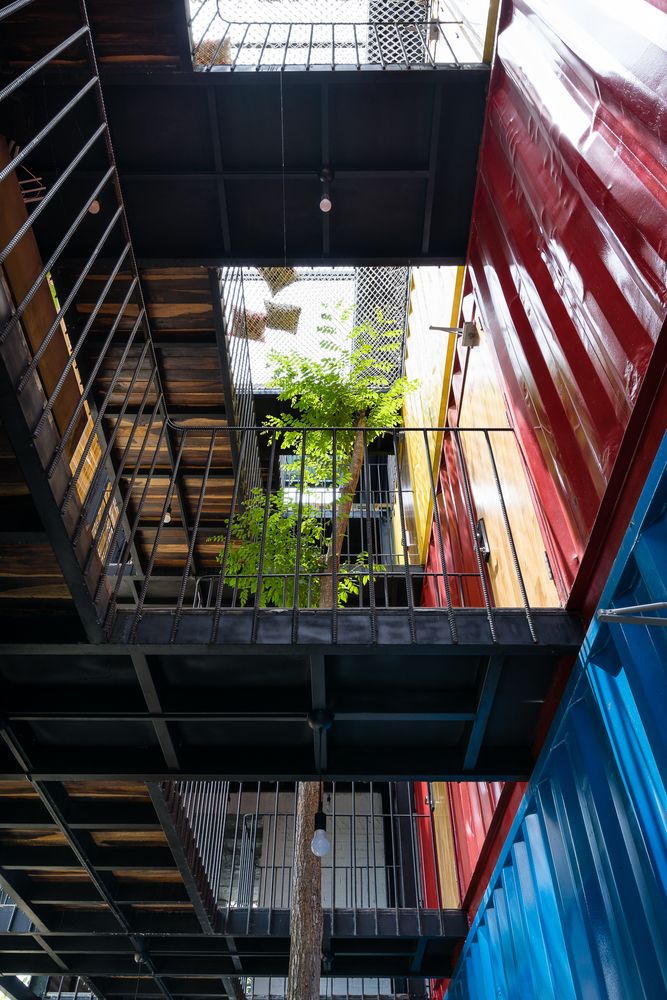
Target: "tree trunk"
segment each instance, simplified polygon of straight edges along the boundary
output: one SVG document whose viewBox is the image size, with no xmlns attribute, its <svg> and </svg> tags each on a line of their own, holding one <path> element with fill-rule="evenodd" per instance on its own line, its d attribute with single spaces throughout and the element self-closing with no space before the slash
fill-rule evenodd
<svg viewBox="0 0 667 1000">
<path fill-rule="evenodd" d="M 325 562 L 325 569 L 320 581 L 320 608 L 334 608 L 333 577 L 334 566 L 338 567 L 355 493 L 358 485 L 364 457 L 364 430 L 366 426 L 366 417 L 364 413 L 356 422 L 356 433 L 347 482 L 339 489 L 340 502 L 337 501 L 336 520 Z"/>
<path fill-rule="evenodd" d="M 291 894 L 289 971 L 286 1000 L 320 1000 L 321 953 L 323 930 L 323 916 L 321 896 L 321 862 L 312 852 L 310 846 L 314 830 L 314 822 L 319 803 L 320 782 L 301 782 L 297 787 L 295 844 Z"/>
<path fill-rule="evenodd" d="M 323 927 L 323 916 L 321 896 L 321 861 L 312 854 L 310 845 L 314 831 L 315 816 L 320 801 L 320 782 L 300 782 L 297 787 L 296 825 L 290 920 L 290 948 L 289 971 L 286 1000 L 319 1000 Z M 367 418 L 363 414 L 356 423 L 356 433 L 347 481 L 340 489 L 340 503 L 337 503 L 336 520 L 325 562 L 325 569 L 320 582 L 320 608 L 334 607 L 333 569 L 338 567 L 353 500 L 358 484 L 364 456 L 364 430 Z"/>
</svg>

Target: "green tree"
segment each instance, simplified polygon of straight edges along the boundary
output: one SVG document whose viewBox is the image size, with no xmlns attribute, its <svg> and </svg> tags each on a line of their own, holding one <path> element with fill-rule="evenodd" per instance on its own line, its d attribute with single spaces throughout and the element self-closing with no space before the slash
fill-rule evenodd
<svg viewBox="0 0 667 1000">
<path fill-rule="evenodd" d="M 350 321 L 351 311 L 339 312 L 336 317 L 329 311 L 322 314 L 321 356 L 316 360 L 293 353 L 272 355 L 273 387 L 290 410 L 266 421 L 282 450 L 295 454 L 299 477 L 294 497 L 284 488 L 274 492 L 255 489 L 215 541 L 230 543 L 217 556 L 225 568 L 225 582 L 235 587 L 242 605 L 259 596 L 259 606 L 329 608 L 343 604 L 369 580 L 368 554 L 359 552 L 352 562 L 341 564 L 342 551 L 366 450 L 384 430 L 399 425 L 404 396 L 417 386 L 403 377 L 390 381 L 402 343 L 402 332 L 389 327 L 378 310 L 378 327 L 368 323 L 353 328 L 345 344 L 337 335 Z M 321 790 L 317 782 L 299 782 L 297 789 L 297 815 L 291 901 L 291 941 L 287 1000 L 319 1000 L 322 935 L 321 878 L 320 862 L 309 849 Z M 326 518 L 309 497 L 324 486 L 336 508 L 335 518 Z"/>
<path fill-rule="evenodd" d="M 334 566 L 337 578 L 338 604 L 344 604 L 367 580 L 367 553 L 358 553 L 352 563 L 340 564 L 341 554 L 366 448 L 385 430 L 398 424 L 405 395 L 417 386 L 404 378 L 389 380 L 401 347 L 401 331 L 390 329 L 381 332 L 369 322 L 353 328 L 346 343 L 341 343 L 332 313 L 324 313 L 318 331 L 328 338 L 321 341 L 322 355 L 316 360 L 298 355 L 273 353 L 273 388 L 277 388 L 279 401 L 289 404 L 291 412 L 267 418 L 266 426 L 272 429 L 282 450 L 294 453 L 301 501 L 286 490 L 253 490 L 226 530 L 210 539 L 223 545 L 228 534 L 231 542 L 217 557 L 225 567 L 225 582 L 235 587 L 242 606 L 260 590 L 259 606 L 332 606 Z M 320 508 L 307 498 L 311 492 L 325 490 L 330 501 L 336 493 L 336 523 L 328 526 Z M 338 314 L 338 327 L 349 320 L 349 310 Z M 298 554 L 298 594 L 295 602 L 294 580 Z M 383 315 L 378 311 L 378 322 L 386 326 Z M 349 429 L 335 432 L 335 455 L 333 427 Z"/>
</svg>

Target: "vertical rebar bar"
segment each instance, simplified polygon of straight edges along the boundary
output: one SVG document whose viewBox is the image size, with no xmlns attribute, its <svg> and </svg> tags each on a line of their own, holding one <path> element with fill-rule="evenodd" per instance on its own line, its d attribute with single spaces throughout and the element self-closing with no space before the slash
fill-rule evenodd
<svg viewBox="0 0 667 1000">
<path fill-rule="evenodd" d="M 399 461 L 398 432 L 393 429 L 392 436 L 394 455 L 396 466 L 396 485 L 399 503 L 399 518 L 401 534 L 401 542 L 403 554 L 405 582 L 406 586 L 406 598 L 408 610 L 408 618 L 411 642 L 416 644 L 416 626 L 414 600 L 406 529 L 401 468 Z"/>
<path fill-rule="evenodd" d="M 508 538 L 511 550 L 513 563 L 521 595 L 524 611 L 533 641 L 537 643 L 537 638 L 523 575 L 505 501 L 504 495 L 488 429 L 483 431 L 491 463 L 493 476 L 501 511 L 506 534 Z"/>
<path fill-rule="evenodd" d="M 464 490 L 464 495 L 470 530 L 473 542 L 480 578 L 480 584 L 482 589 L 491 638 L 494 644 L 497 640 L 494 618 L 492 613 L 490 599 L 482 555 L 480 549 L 473 510 L 472 498 L 465 459 L 462 448 L 459 428 L 452 431 L 458 455 L 460 472 Z"/>
<path fill-rule="evenodd" d="M 187 437 L 187 432 L 183 430 L 181 434 L 181 439 L 176 459 L 174 463 L 161 513 L 160 518 L 148 563 L 144 575 L 144 579 L 129 634 L 129 642 L 134 642 L 137 630 L 143 614 L 144 605 L 156 558 L 166 513 L 170 506 L 176 485 L 176 481 Z"/>
<path fill-rule="evenodd" d="M 251 643 L 256 642 L 257 637 L 258 617 L 262 600 L 264 564 L 269 515 L 272 498 L 272 481 L 277 439 L 277 434 L 275 430 L 271 433 L 271 443 L 267 474 L 267 483 L 262 527 L 256 581 L 256 586 L 251 633 Z"/>
<path fill-rule="evenodd" d="M 212 624 L 210 640 L 212 644 L 217 642 L 218 631 L 221 612 L 225 575 L 233 531 L 233 523 L 239 498 L 240 486 L 240 476 L 235 476 L 234 481 L 231 502 L 223 546 L 218 586 L 216 593 L 214 614 Z M 242 433 L 250 433 L 246 431 Z"/>
<path fill-rule="evenodd" d="M 445 554 L 441 520 L 430 452 L 427 431 L 422 429 L 426 461 L 428 467 L 434 518 L 438 543 L 446 602 L 446 606 L 452 643 L 458 643 L 458 635 L 452 607 L 450 587 Z M 436 590 L 439 590 L 436 579 Z"/>
<path fill-rule="evenodd" d="M 191 533 L 191 537 L 186 560 L 183 571 L 169 643 L 175 642 L 182 613 L 187 581 L 193 558 L 202 510 L 206 494 L 208 482 L 216 441 L 216 433 L 214 429 L 210 435 L 210 443 L 205 467 L 202 480 L 202 484 L 196 510 L 195 518 Z M 182 512 L 183 527 L 185 531 L 185 523 L 184 512 Z"/>
<path fill-rule="evenodd" d="M 297 512 L 295 562 L 293 584 L 292 630 L 291 637 L 292 644 L 296 644 L 298 637 L 298 623 L 300 578 L 301 536 L 303 520 L 303 496 L 305 485 L 306 441 L 307 429 L 301 429 L 301 450 L 299 484 L 299 495 Z"/>
</svg>

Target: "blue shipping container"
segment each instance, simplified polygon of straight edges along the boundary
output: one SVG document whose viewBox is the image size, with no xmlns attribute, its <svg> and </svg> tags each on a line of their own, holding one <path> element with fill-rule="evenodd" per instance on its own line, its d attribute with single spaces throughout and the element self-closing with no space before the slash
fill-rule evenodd
<svg viewBox="0 0 667 1000">
<path fill-rule="evenodd" d="M 627 1000 L 667 998 L 667 797 L 665 787 L 667 751 L 667 628 L 656 625 L 608 623 L 597 620 L 590 627 L 567 692 L 466 942 L 447 994 L 449 1000 L 605 998 Z M 600 602 L 602 610 L 667 601 L 667 436 L 658 454 Z"/>
</svg>

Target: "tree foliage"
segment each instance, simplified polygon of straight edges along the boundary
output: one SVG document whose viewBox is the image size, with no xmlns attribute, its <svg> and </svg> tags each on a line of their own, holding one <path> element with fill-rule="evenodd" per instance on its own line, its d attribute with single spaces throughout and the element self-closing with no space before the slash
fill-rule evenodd
<svg viewBox="0 0 667 1000">
<path fill-rule="evenodd" d="M 232 522 L 231 543 L 224 561 L 224 548 L 217 556 L 218 562 L 225 562 L 225 581 L 236 590 L 238 603 L 244 607 L 260 588 L 260 607 L 295 607 L 295 587 L 298 594 L 297 607 L 317 607 L 320 599 L 320 585 L 328 544 L 327 526 L 318 508 L 303 504 L 300 515 L 298 502 L 287 497 L 283 488 L 268 495 L 260 488 L 252 491 L 242 511 L 235 515 Z M 358 594 L 360 585 L 368 582 L 367 553 L 358 553 L 352 563 L 340 566 L 337 583 L 339 604 L 345 604 L 350 596 Z M 209 539 L 224 545 L 226 532 Z M 379 571 L 384 568 L 375 563 L 374 568 Z"/>
<path fill-rule="evenodd" d="M 239 604 L 244 605 L 258 593 L 261 607 L 318 607 L 323 574 L 332 573 L 331 520 L 334 501 L 345 514 L 345 528 L 356 480 L 350 486 L 350 468 L 356 443 L 359 452 L 359 434 L 363 434 L 364 449 L 385 430 L 398 424 L 405 395 L 417 386 L 401 376 L 392 382 L 388 376 L 395 365 L 402 339 L 401 330 L 381 330 L 368 323 L 353 328 L 343 344 L 335 335 L 350 321 L 350 311 L 324 312 L 318 331 L 323 335 L 320 358 L 314 359 L 291 353 L 272 353 L 272 387 L 278 389 L 278 400 L 289 405 L 291 412 L 267 418 L 266 425 L 282 451 L 296 455 L 297 489 L 281 488 L 275 492 L 254 489 L 222 533 L 209 539 L 223 545 L 229 536 L 229 544 L 218 553 L 218 561 L 224 566 L 225 582 L 235 588 Z M 337 602 L 344 605 L 368 580 L 368 554 L 361 551 L 348 563 L 336 561 Z M 382 313 L 378 311 L 378 323 L 387 326 Z M 373 570 L 385 569 L 377 563 Z"/>
<path fill-rule="evenodd" d="M 307 477 L 324 479 L 332 477 L 334 463 L 332 458 L 333 436 L 329 428 L 355 428 L 361 416 L 365 416 L 365 444 L 370 444 L 386 428 L 393 428 L 399 423 L 404 397 L 418 385 L 401 376 L 392 382 L 389 378 L 401 349 L 402 333 L 399 329 L 382 330 L 368 322 L 354 327 L 343 344 L 334 337 L 349 320 L 351 309 L 336 314 L 325 312 L 318 330 L 323 336 L 320 346 L 322 353 L 318 359 L 304 357 L 295 352 L 284 354 L 275 352 L 269 357 L 273 365 L 272 387 L 278 389 L 278 400 L 289 404 L 293 412 L 267 418 L 267 425 L 277 428 L 292 428 L 279 435 L 284 448 L 298 450 L 301 446 L 301 428 L 306 430 Z M 336 436 L 336 479 L 344 484 L 355 437 L 354 430 L 338 432 Z M 380 325 L 386 325 L 382 312 L 378 309 L 377 318 Z"/>
</svg>

